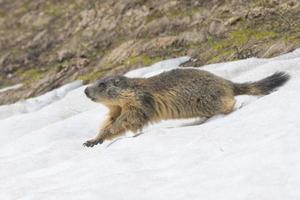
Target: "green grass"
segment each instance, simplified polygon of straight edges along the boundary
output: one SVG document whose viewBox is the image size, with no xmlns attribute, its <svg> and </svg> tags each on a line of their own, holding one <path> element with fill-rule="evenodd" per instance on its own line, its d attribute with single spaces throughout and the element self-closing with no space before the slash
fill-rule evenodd
<svg viewBox="0 0 300 200">
<path fill-rule="evenodd" d="M 219 40 L 215 39 L 211 37 L 208 40 L 209 43 L 214 50 L 218 52 L 231 47 L 238 46 L 242 46 L 246 44 L 251 40 L 260 41 L 267 39 L 271 39 L 276 37 L 279 35 L 278 34 L 272 31 L 260 30 L 249 29 L 245 29 L 243 30 L 239 30 L 233 31 L 230 33 L 228 38 Z"/>
<path fill-rule="evenodd" d="M 91 82 L 92 82 L 102 77 L 106 74 L 107 71 L 105 70 L 106 71 L 102 71 L 90 72 L 86 74 L 79 76 L 78 79 L 82 80 L 85 84 Z"/>
<path fill-rule="evenodd" d="M 6 15 L 6 13 L 5 12 L 0 10 L 0 18 L 7 16 Z"/>
<path fill-rule="evenodd" d="M 229 57 L 231 57 L 235 52 L 236 51 L 229 49 L 231 50 L 227 50 L 217 54 L 217 55 L 210 58 L 210 59 L 206 62 L 210 64 L 215 63 L 222 61 L 227 61 Z"/>
<path fill-rule="evenodd" d="M 33 68 L 34 69 L 25 70 L 27 71 L 22 71 L 20 70 L 16 72 L 16 75 L 20 77 L 23 81 L 25 84 L 29 84 L 42 78 L 45 72 L 44 72 L 39 69 Z"/>
<path fill-rule="evenodd" d="M 129 65 L 135 65 L 148 66 L 159 61 L 163 60 L 163 58 L 161 57 L 151 57 L 147 55 L 141 55 L 137 56 L 133 56 L 128 58 L 124 61 L 124 64 Z"/>
<path fill-rule="evenodd" d="M 146 23 L 148 23 L 154 20 L 156 20 L 165 16 L 171 19 L 181 18 L 185 16 L 192 16 L 194 13 L 203 11 L 203 9 L 199 7 L 191 7 L 193 8 L 183 10 L 181 9 L 173 9 L 163 12 L 164 11 L 155 10 L 154 12 L 147 16 L 146 21 Z"/>
<path fill-rule="evenodd" d="M 48 7 L 44 10 L 45 14 L 52 16 L 59 17 L 66 13 L 65 8 L 59 5 L 48 5 L 50 6 L 46 6 Z"/>
</svg>

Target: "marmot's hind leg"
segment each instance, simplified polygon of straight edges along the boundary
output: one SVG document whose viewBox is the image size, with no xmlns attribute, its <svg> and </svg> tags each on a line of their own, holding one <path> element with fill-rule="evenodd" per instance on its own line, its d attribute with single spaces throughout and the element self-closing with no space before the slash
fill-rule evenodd
<svg viewBox="0 0 300 200">
<path fill-rule="evenodd" d="M 225 97 L 221 97 L 222 106 L 221 109 L 221 113 L 223 114 L 227 114 L 231 113 L 234 109 L 234 104 L 235 106 L 236 101 L 234 97 L 235 96 L 223 96 Z"/>
</svg>

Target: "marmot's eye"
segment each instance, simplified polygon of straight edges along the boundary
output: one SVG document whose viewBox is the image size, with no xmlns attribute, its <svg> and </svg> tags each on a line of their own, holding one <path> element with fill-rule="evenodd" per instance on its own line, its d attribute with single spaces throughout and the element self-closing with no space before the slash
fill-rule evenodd
<svg viewBox="0 0 300 200">
<path fill-rule="evenodd" d="M 98 84 L 98 87 L 103 88 L 105 87 L 105 83 L 101 82 Z"/>
</svg>

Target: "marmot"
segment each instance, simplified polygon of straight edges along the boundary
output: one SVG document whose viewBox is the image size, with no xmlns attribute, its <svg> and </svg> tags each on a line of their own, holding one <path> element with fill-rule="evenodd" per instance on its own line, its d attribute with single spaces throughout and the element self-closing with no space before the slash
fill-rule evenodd
<svg viewBox="0 0 300 200">
<path fill-rule="evenodd" d="M 130 78 L 123 76 L 112 76 L 101 79 L 85 89 L 85 95 L 94 101 L 102 103 L 109 108 L 109 115 L 100 132 L 95 138 L 85 142 L 84 145 L 88 147 L 92 147 L 97 144 L 101 144 L 105 140 L 110 140 L 123 134 L 128 130 L 136 133 L 149 123 L 167 119 L 176 119 L 185 118 L 204 117 L 208 118 L 217 114 L 226 114 L 232 112 L 235 102 L 234 96 L 243 94 L 254 95 L 264 95 L 268 94 L 278 87 L 284 84 L 289 79 L 289 75 L 283 72 L 278 72 L 268 77 L 256 82 L 240 83 L 234 83 L 230 81 L 206 71 L 194 69 L 174 69 L 149 78 Z"/>
</svg>

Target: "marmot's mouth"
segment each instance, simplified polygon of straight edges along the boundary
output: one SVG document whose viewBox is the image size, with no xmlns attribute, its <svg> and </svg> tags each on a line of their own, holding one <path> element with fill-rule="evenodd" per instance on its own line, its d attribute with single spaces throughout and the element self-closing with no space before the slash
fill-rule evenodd
<svg viewBox="0 0 300 200">
<path fill-rule="evenodd" d="M 88 95 L 86 95 L 90 100 L 95 101 L 97 99 Z"/>
</svg>

